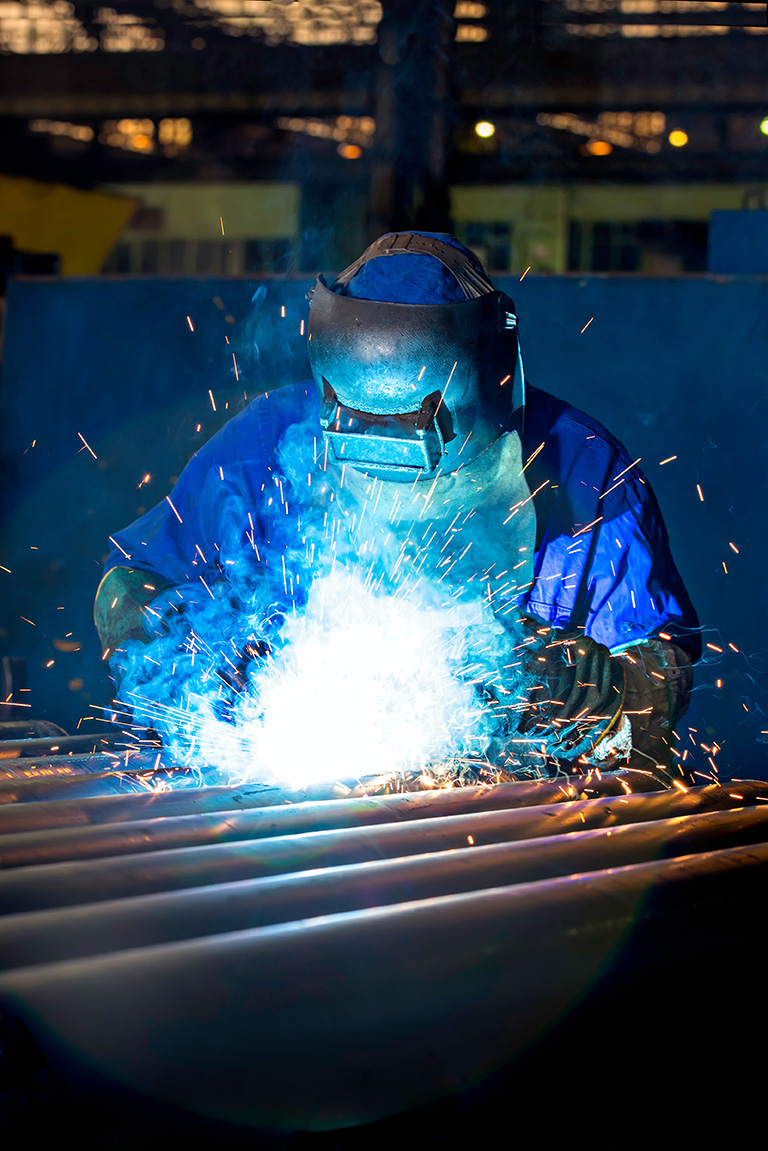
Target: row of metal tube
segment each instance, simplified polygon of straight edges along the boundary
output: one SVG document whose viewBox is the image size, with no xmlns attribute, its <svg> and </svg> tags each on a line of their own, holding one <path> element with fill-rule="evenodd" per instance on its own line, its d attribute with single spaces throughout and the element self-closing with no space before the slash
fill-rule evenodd
<svg viewBox="0 0 768 1151">
<path fill-rule="evenodd" d="M 334 1128 L 393 1114 L 472 1085 L 531 1046 L 612 970 L 623 977 L 692 962 L 717 972 L 719 983 L 737 980 L 744 956 L 761 943 L 760 914 L 768 875 L 768 844 L 758 844 L 460 893 L 424 896 L 387 906 L 323 915 L 13 970 L 0 976 L 0 1005 L 22 1022 L 45 1051 L 51 1069 L 75 1085 L 97 1070 L 99 1079 L 198 1115 L 272 1129 Z M 477 854 L 465 849 L 445 864 L 476 866 Z M 501 880 L 503 869 L 498 859 L 478 881 Z M 357 867 L 361 884 L 378 869 Z M 686 995 L 676 977 L 675 995 Z"/>
</svg>

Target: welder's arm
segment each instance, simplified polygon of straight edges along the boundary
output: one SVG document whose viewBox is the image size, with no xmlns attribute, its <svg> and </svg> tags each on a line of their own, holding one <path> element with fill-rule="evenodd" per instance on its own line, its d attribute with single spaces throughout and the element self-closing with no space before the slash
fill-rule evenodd
<svg viewBox="0 0 768 1151">
<path fill-rule="evenodd" d="M 137 568 L 114 567 L 105 575 L 97 591 L 94 606 L 94 619 L 103 649 L 108 658 L 126 639 L 147 643 L 153 636 L 146 623 L 152 601 L 169 586 L 151 573 Z"/>
</svg>

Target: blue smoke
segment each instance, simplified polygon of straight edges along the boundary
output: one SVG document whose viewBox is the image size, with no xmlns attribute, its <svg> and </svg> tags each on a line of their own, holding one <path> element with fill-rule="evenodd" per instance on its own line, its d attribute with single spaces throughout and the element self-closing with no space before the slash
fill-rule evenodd
<svg viewBox="0 0 768 1151">
<path fill-rule="evenodd" d="M 148 643 L 129 642 L 112 657 L 122 702 L 132 710 L 136 722 L 158 730 L 170 755 L 179 763 L 219 769 L 231 780 L 278 780 L 297 787 L 321 780 L 351 780 L 407 773 L 424 773 L 432 782 L 458 776 L 470 765 L 497 764 L 511 771 L 531 767 L 530 742 L 515 736 L 516 720 L 527 698 L 517 649 L 523 640 L 511 598 L 500 605 L 475 570 L 469 547 L 482 531 L 467 511 L 468 533 L 407 509 L 416 485 L 395 484 L 395 497 L 379 482 L 329 466 L 315 421 L 288 427 L 259 493 L 253 493 L 237 464 L 225 469 L 200 497 L 211 502 L 205 520 L 217 524 L 218 540 L 200 541 L 201 579 L 166 591 L 147 610 Z"/>
</svg>

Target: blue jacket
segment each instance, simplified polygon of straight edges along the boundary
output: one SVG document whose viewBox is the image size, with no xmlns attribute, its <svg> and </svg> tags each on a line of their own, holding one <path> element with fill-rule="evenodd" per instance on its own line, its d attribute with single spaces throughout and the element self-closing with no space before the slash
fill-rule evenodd
<svg viewBox="0 0 768 1151">
<path fill-rule="evenodd" d="M 652 488 L 619 442 L 594 419 L 547 393 L 528 385 L 523 453 L 526 460 L 543 444 L 527 471 L 538 520 L 533 584 L 521 606 L 531 614 L 561 630 L 584 628 L 585 633 L 614 652 L 662 632 L 697 658 L 701 651 L 698 619 L 671 556 L 666 530 Z M 254 531 L 258 534 L 259 512 L 274 481 L 274 451 L 286 427 L 312 418 L 318 407 L 315 385 L 311 382 L 292 385 L 256 399 L 193 456 L 167 499 L 111 538 L 115 544 L 105 567 L 134 566 L 155 574 L 163 582 L 186 588 L 194 596 L 223 572 L 220 549 L 224 524 L 222 497 L 229 480 L 254 508 Z"/>
</svg>

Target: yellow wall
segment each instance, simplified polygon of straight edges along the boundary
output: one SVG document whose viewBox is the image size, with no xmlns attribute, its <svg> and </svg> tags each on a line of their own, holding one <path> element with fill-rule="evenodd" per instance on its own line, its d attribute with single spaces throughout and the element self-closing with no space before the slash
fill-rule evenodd
<svg viewBox="0 0 768 1151">
<path fill-rule="evenodd" d="M 567 270 L 569 225 L 571 221 L 592 222 L 628 222 L 659 219 L 689 221 L 706 221 L 714 209 L 739 209 L 742 205 L 745 194 L 762 186 L 751 184 L 658 184 L 636 185 L 579 183 L 568 185 L 509 185 L 492 187 L 460 186 L 452 188 L 452 211 L 457 227 L 473 222 L 503 222 L 512 224 L 512 270 L 523 270 L 529 266 L 538 271 L 561 272 Z"/>
<path fill-rule="evenodd" d="M 159 239 L 222 240 L 220 216 L 223 220 L 226 237 L 233 240 L 256 238 L 264 239 L 289 238 L 297 235 L 299 229 L 300 189 L 297 184 L 265 181 L 252 183 L 136 184 L 110 185 L 112 191 L 139 199 L 142 207 L 163 209 L 163 226 L 145 234 Z M 131 238 L 138 238 L 145 233 L 131 231 Z"/>
<path fill-rule="evenodd" d="M 11 236 L 17 249 L 37 253 L 57 252 L 61 257 L 61 269 L 64 274 L 96 274 L 137 206 L 129 196 L 73 189 L 63 184 L 50 184 L 22 178 L 0 176 L 0 233 Z"/>
</svg>

